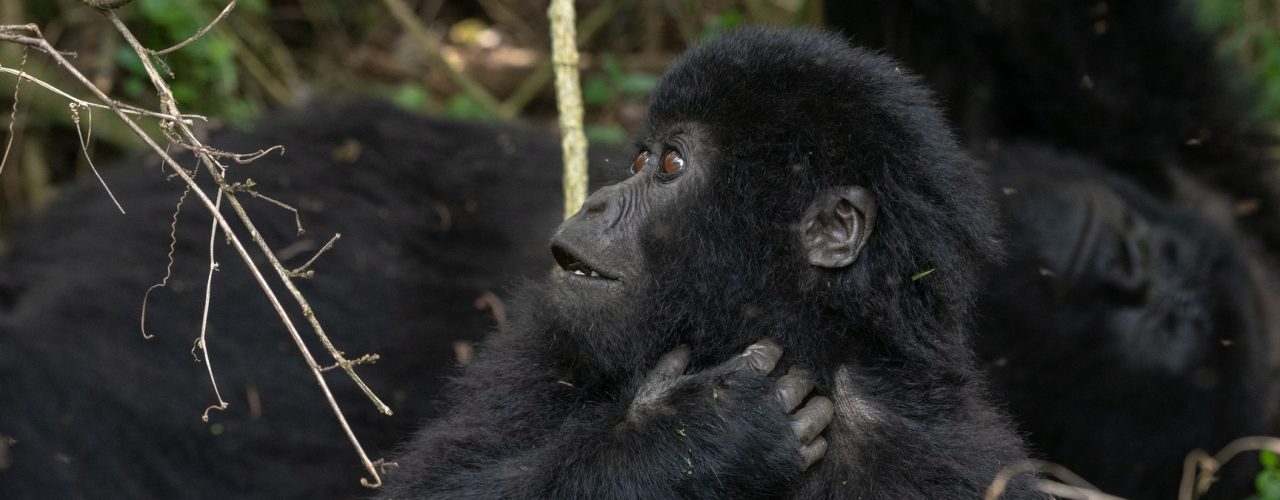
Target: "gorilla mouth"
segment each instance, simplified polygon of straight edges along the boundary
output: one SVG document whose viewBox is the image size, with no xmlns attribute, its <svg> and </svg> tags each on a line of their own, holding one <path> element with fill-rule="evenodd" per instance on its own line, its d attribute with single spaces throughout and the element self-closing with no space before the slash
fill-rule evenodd
<svg viewBox="0 0 1280 500">
<path fill-rule="evenodd" d="M 551 248 L 554 259 L 561 269 L 571 274 L 590 278 L 612 280 L 616 281 L 617 278 L 599 270 L 591 265 L 560 243 L 554 243 Z"/>
</svg>

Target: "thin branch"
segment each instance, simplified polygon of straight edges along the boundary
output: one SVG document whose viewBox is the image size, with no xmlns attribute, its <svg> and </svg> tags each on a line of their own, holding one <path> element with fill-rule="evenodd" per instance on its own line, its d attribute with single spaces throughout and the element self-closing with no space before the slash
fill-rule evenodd
<svg viewBox="0 0 1280 500">
<path fill-rule="evenodd" d="M 575 14 L 572 0 L 552 0 L 548 10 L 551 25 L 554 67 L 560 130 L 561 130 L 564 167 L 563 183 L 565 215 L 566 219 L 578 211 L 586 198 L 587 185 L 586 140 L 583 128 L 583 108 L 579 83 L 579 57 L 576 44 L 575 27 Z"/>
<path fill-rule="evenodd" d="M 37 44 L 100 101 L 107 104 L 126 126 L 164 160 L 165 164 L 189 186 L 203 205 L 210 211 L 229 243 L 234 247 L 286 328 L 311 370 L 336 418 L 373 480 L 361 477 L 361 483 L 367 487 L 377 487 L 381 485 L 381 479 L 378 469 L 364 451 L 337 403 L 322 374 L 289 316 L 249 254 L 215 204 L 195 183 L 194 179 L 141 128 L 118 103 L 111 99 L 44 39 L 40 38 Z M 177 109 L 171 93 L 145 54 L 145 50 L 122 22 L 111 11 L 101 12 L 107 16 L 139 55 L 148 74 L 160 94 L 162 109 L 173 112 Z M 172 121 L 188 138 L 195 139 L 194 133 L 182 121 Z M 247 217 L 241 208 L 236 211 L 243 221 Z M 246 224 L 252 236 L 260 234 L 251 226 Z M 213 160 L 205 155 L 202 159 L 208 165 Z M 39 30 L 32 24 L 31 28 L 39 36 Z M 268 248 L 266 252 L 269 259 L 274 259 Z M 266 244 L 259 239 L 260 248 Z M 377 401 L 381 409 L 386 407 Z M 272 263 L 278 268 L 278 261 Z M 174 112 L 175 117 L 181 114 Z"/>
<path fill-rule="evenodd" d="M 16 135 L 15 126 L 17 119 L 19 100 L 19 93 L 23 78 L 19 78 L 15 85 L 13 96 L 13 100 L 8 127 L 8 135 L 3 154 L 0 158 L 0 172 L 2 172 L 9 156 Z M 24 47 L 20 64 L 19 76 L 25 74 L 23 71 L 27 62 L 29 53 L 29 47 Z"/>
<path fill-rule="evenodd" d="M 82 132 L 80 125 L 80 118 L 78 110 L 78 104 L 72 102 L 69 106 L 73 122 L 76 128 L 78 137 L 82 151 L 91 170 L 113 202 L 122 214 L 126 213 L 123 207 L 100 174 L 93 162 L 90 154 L 87 149 L 87 143 L 90 142 L 92 131 L 92 111 L 86 108 L 88 115 L 87 134 Z"/>
<path fill-rule="evenodd" d="M 156 51 L 147 51 L 154 56 L 162 56 L 180 49 L 202 37 L 219 22 L 229 15 L 235 6 L 238 0 L 230 0 L 224 9 L 214 19 L 199 30 L 195 34 L 183 41 L 175 45 L 168 48 Z"/>
<path fill-rule="evenodd" d="M 310 270 L 309 267 L 325 252 L 331 249 L 334 245 L 341 237 L 341 233 L 335 233 L 333 237 L 308 260 L 302 265 L 290 271 L 289 274 L 296 277 L 305 278 L 310 278 L 314 277 L 314 270 Z"/>
<path fill-rule="evenodd" d="M 219 221 L 224 233 L 236 248 L 272 304 L 313 373 L 316 380 L 341 426 L 374 481 L 361 477 L 361 485 L 373 488 L 381 486 L 381 478 L 347 421 L 313 357 L 281 304 L 243 246 L 235 236 L 226 220 L 222 218 L 213 204 L 202 191 L 196 190 L 197 194 Z M 234 194 L 223 190 L 226 199 L 285 287 L 295 299 L 316 335 L 335 361 L 342 365 L 347 374 L 383 414 L 391 415 L 391 410 L 372 391 L 332 343 L 324 331 L 312 309 L 267 244 Z M 161 109 L 175 115 L 179 114 L 175 100 L 165 81 L 158 73 L 149 57 L 145 57 L 146 50 L 127 27 L 113 11 L 102 11 L 121 35 L 139 56 L 145 70 L 160 96 Z M 213 158 L 206 154 L 199 156 L 218 185 L 227 186 Z M 189 144 L 196 144 L 200 142 L 188 126 L 178 122 L 172 122 Z M 186 182 L 193 183 L 176 162 L 170 162 L 170 166 L 179 172 Z M 158 145 L 146 137 L 153 150 L 162 153 Z M 140 134 L 142 130 L 129 120 L 130 127 Z M 100 90 L 94 87 L 95 94 L 105 97 Z M 117 116 L 127 119 L 118 111 Z M 93 85 L 84 78 L 83 83 Z"/>
<path fill-rule="evenodd" d="M 218 226 L 215 220 L 211 221 L 209 241 L 209 269 L 207 274 L 199 336 L 195 342 L 203 354 L 203 361 L 207 369 L 212 388 L 218 401 L 217 405 L 212 405 L 206 408 L 202 416 L 202 421 L 207 422 L 210 410 L 224 411 L 230 406 L 221 396 L 213 370 L 211 360 L 207 346 L 207 334 L 208 320 L 212 291 L 212 281 L 214 272 L 218 270 L 219 266 L 216 260 L 215 245 Z M 216 209 L 220 210 L 223 197 L 223 193 L 219 191 L 216 195 L 214 204 Z"/>
<path fill-rule="evenodd" d="M 64 57 L 77 57 L 76 52 L 58 51 L 46 43 L 35 24 L 27 24 L 23 25 L 0 25 L 0 41 L 15 43 L 36 49 L 47 53 L 51 53 L 55 52 Z M 22 32 L 36 33 L 37 37 L 32 37 L 18 34 Z"/>
<path fill-rule="evenodd" d="M 339 367 L 347 369 L 363 364 L 371 364 L 379 360 L 380 356 L 377 354 L 365 354 L 356 359 L 346 360 L 341 360 L 331 365 L 321 368 L 321 371 L 328 371 Z"/>
<path fill-rule="evenodd" d="M 229 192 L 243 192 L 248 194 L 255 198 L 266 201 L 290 212 L 294 215 L 297 235 L 301 236 L 305 234 L 305 230 L 301 222 L 299 211 L 295 207 L 268 196 L 261 194 L 252 188 L 256 185 L 251 178 L 243 182 L 236 182 L 223 188 Z"/>
<path fill-rule="evenodd" d="M 147 309 L 150 295 L 155 289 L 166 287 L 171 278 L 177 241 L 176 228 L 183 205 L 193 186 L 186 185 L 178 199 L 171 219 L 170 230 L 170 243 L 166 257 L 167 261 L 164 275 L 162 279 L 148 288 L 145 292 L 143 297 L 140 315 L 140 329 L 144 339 L 150 339 L 155 337 L 146 330 Z"/>
<path fill-rule="evenodd" d="M 111 106 L 86 101 L 71 95 L 46 82 L 39 79 L 27 73 L 0 65 L 0 73 L 14 74 L 21 80 L 30 81 L 80 106 L 105 110 L 113 110 Z M 196 119 L 207 122 L 208 118 L 202 115 L 186 114 L 175 116 L 155 112 L 123 103 L 113 103 L 127 114 L 153 117 L 173 121 L 182 121 L 187 124 L 193 124 L 192 120 Z"/>
</svg>

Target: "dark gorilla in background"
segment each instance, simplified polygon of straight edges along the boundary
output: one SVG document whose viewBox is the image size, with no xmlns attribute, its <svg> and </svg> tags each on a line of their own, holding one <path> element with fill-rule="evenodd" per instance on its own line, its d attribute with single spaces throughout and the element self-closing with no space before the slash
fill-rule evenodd
<svg viewBox="0 0 1280 500">
<path fill-rule="evenodd" d="M 509 330 L 490 339 L 448 395 L 452 408 L 414 438 L 387 481 L 389 497 L 576 498 L 770 498 L 774 497 L 979 498 L 1001 468 L 1023 457 L 1019 440 L 988 402 L 965 337 L 979 268 L 995 256 L 993 215 L 979 178 L 946 132 L 937 112 L 907 72 L 828 33 L 740 30 L 691 50 L 672 65 L 653 95 L 632 178 L 597 192 L 553 237 L 552 251 L 560 267 L 547 282 L 524 291 Z M 812 434 L 824 425 L 831 404 L 816 398 L 792 415 L 810 385 L 835 403 L 824 457 L 805 472 L 822 445 Z M 924 280 L 911 277 L 932 268 Z"/>
<path fill-rule="evenodd" d="M 979 314 L 978 350 L 1035 453 L 1066 465 L 1110 493 L 1139 498 L 1172 498 L 1182 473 L 1182 458 L 1195 447 L 1215 451 L 1235 437 L 1276 432 L 1277 366 L 1276 276 L 1272 258 L 1280 247 L 1280 229 L 1273 163 L 1266 154 L 1273 140 L 1250 114 L 1252 103 L 1215 59 L 1212 39 L 1197 28 L 1187 4 L 1173 0 L 1143 2 L 1028 0 L 912 0 L 827 3 L 828 21 L 862 43 L 881 47 L 918 71 L 941 96 L 953 124 L 974 155 L 989 164 L 1008 233 L 1010 261 L 990 275 Z M 1253 487 L 1243 458 L 1214 490 L 1224 498 L 1242 497 Z"/>
<path fill-rule="evenodd" d="M 1200 211 L 1163 202 L 1135 183 L 1077 159 L 1031 147 L 1008 146 L 992 157 L 993 183 L 1000 188 L 1010 259 L 988 279 L 992 284 L 980 302 L 982 338 L 978 344 L 999 389 L 1038 452 L 1071 468 L 1110 493 L 1141 498 L 1175 498 L 1185 454 L 1198 447 L 1215 452 L 1233 438 L 1270 433 L 1276 402 L 1276 381 L 1270 369 L 1274 322 L 1266 305 L 1268 277 L 1259 273 L 1239 235 L 1211 222 Z M 1230 465 L 1212 491 L 1215 498 L 1242 498 L 1253 490 L 1250 459 Z"/>
<path fill-rule="evenodd" d="M 296 349 L 235 253 L 217 236 L 218 261 L 208 338 L 213 367 L 230 408 L 201 423 L 200 411 L 215 402 L 204 367 L 192 360 L 208 263 L 209 216 L 189 198 L 177 225 L 174 274 L 168 286 L 151 294 L 146 328 L 155 338 L 143 341 L 138 325 L 143 292 L 164 275 L 170 218 L 182 186 L 152 160 L 106 171 L 104 176 L 129 213 L 121 216 L 97 184 L 80 183 L 65 190 L 43 214 L 17 226 L 9 237 L 13 247 L 0 265 L 0 498 L 347 498 L 365 491 L 357 483 L 363 472 Z M 351 357 L 377 351 L 384 360 L 358 370 L 397 413 L 382 417 L 342 373 L 329 371 L 328 380 L 373 459 L 382 456 L 421 419 L 437 412 L 435 396 L 442 375 L 454 364 L 454 340 L 473 340 L 494 325 L 491 313 L 474 309 L 474 300 L 487 292 L 501 293 L 510 279 L 544 274 L 551 265 L 544 239 L 561 219 L 559 149 L 555 137 L 519 127 L 457 123 L 416 117 L 382 104 L 314 108 L 260 123 L 255 133 L 217 133 L 211 144 L 229 151 L 250 151 L 279 142 L 288 151 L 230 171 L 235 180 L 253 179 L 261 192 L 298 206 L 307 233 L 297 237 L 292 214 L 248 197 L 244 201 L 264 237 L 292 268 L 304 262 L 336 231 L 344 237 L 319 259 L 315 279 L 298 281 L 334 342 Z M 593 170 L 593 179 L 605 181 L 626 166 Z M 321 363 L 329 359 L 314 340 L 308 340 Z"/>
</svg>

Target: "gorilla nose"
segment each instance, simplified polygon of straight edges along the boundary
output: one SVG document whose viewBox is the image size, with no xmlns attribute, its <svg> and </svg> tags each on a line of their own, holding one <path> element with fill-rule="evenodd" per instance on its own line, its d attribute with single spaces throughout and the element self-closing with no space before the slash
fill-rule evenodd
<svg viewBox="0 0 1280 500">
<path fill-rule="evenodd" d="M 590 196 L 585 202 L 582 210 L 584 219 L 588 221 L 595 221 L 607 228 L 615 225 L 621 218 L 625 201 L 620 189 L 616 185 L 603 188 Z"/>
</svg>

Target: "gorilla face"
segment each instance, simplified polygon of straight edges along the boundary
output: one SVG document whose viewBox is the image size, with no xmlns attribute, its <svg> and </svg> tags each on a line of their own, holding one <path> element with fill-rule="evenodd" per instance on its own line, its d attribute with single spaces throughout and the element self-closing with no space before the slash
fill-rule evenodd
<svg viewBox="0 0 1280 500">
<path fill-rule="evenodd" d="M 1129 181 L 1100 170 L 1090 163 L 1026 145 L 1003 148 L 992 160 L 992 176 L 1006 226 L 1009 260 L 989 276 L 988 293 L 981 298 L 978 350 L 994 383 L 1037 451 L 1114 493 L 1129 496 L 1172 489 L 1184 458 L 1191 449 L 1218 449 L 1235 437 L 1268 433 L 1274 413 L 1274 386 L 1268 383 L 1272 339 L 1265 304 L 1270 300 L 1257 258 L 1221 217 L 1161 199 Z M 1221 472 L 1225 484 L 1247 484 L 1247 465 Z"/>
<path fill-rule="evenodd" d="M 1014 240 L 1028 243 L 1025 257 L 1042 263 L 1043 288 L 1066 312 L 1088 322 L 1084 331 L 1090 331 L 1114 345 L 1114 354 L 1128 358 L 1130 368 L 1180 373 L 1202 363 L 1210 344 L 1227 339 L 1215 337 L 1215 329 L 1228 335 L 1252 324 L 1255 302 L 1221 299 L 1239 294 L 1228 289 L 1242 270 L 1234 263 L 1230 245 L 1206 227 L 1207 222 L 1165 206 L 1125 186 L 1112 186 L 1099 177 L 1079 177 L 1032 196 L 1011 195 L 1008 200 L 1009 228 Z"/>
<path fill-rule="evenodd" d="M 702 178 L 707 176 L 705 167 L 710 155 L 690 133 L 676 132 L 644 146 L 633 162 L 630 178 L 597 191 L 586 200 L 582 209 L 563 224 L 552 238 L 552 253 L 559 268 L 553 273 L 552 281 L 561 293 L 581 303 L 612 303 L 619 298 L 642 296 L 647 282 L 643 278 L 647 272 L 640 244 L 646 232 L 659 234 L 670 231 L 669 217 L 677 200 L 690 197 Z"/>
</svg>

